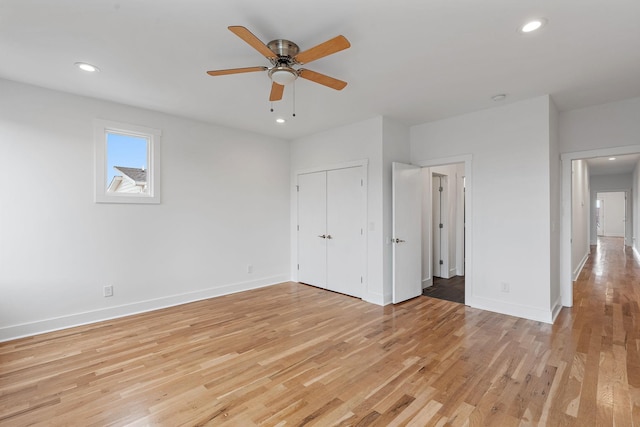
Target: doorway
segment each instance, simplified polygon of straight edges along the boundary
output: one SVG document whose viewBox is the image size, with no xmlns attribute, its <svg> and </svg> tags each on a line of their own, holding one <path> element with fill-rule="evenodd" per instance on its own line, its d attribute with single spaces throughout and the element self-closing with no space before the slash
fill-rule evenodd
<svg viewBox="0 0 640 427">
<path fill-rule="evenodd" d="M 455 268 L 454 275 L 465 275 L 464 300 L 466 305 L 475 306 L 473 295 L 473 243 L 472 222 L 466 222 L 464 217 L 473 218 L 473 202 L 472 155 L 453 157 L 423 161 L 415 165 L 392 162 L 392 235 L 388 241 L 392 246 L 392 295 L 404 295 L 404 298 L 392 298 L 393 304 L 422 295 L 425 288 L 433 286 L 432 231 L 432 187 L 433 173 L 450 176 L 449 184 L 460 187 L 461 191 L 452 191 L 456 196 L 448 199 L 458 200 L 454 218 L 460 226 L 454 227 L 455 233 L 447 237 L 455 242 L 449 246 L 449 269 Z M 408 251 L 402 249 L 415 242 L 418 244 L 416 250 Z M 438 169 L 453 166 L 453 175 Z M 412 280 L 406 280 L 406 271 L 410 271 Z M 410 198 L 400 197 L 410 193 L 416 195 Z M 417 221 L 413 221 L 412 211 L 417 214 Z M 409 192 L 409 188 L 417 188 L 416 192 Z M 409 216 L 412 220 L 409 224 L 406 220 Z"/>
<path fill-rule="evenodd" d="M 595 216 L 597 236 L 612 237 L 625 237 L 626 233 L 626 196 L 625 192 L 596 192 L 596 211 Z"/>
<path fill-rule="evenodd" d="M 637 183 L 639 178 L 637 167 L 640 162 L 640 145 L 565 153 L 561 155 L 562 165 L 562 183 L 561 200 L 562 220 L 560 242 L 560 290 L 561 305 L 565 307 L 573 307 L 573 283 L 579 274 L 589 254 L 590 246 L 596 245 L 598 235 L 606 232 L 604 223 L 610 210 L 609 201 L 598 197 L 598 193 L 619 192 L 626 195 L 626 204 L 623 236 L 625 245 L 637 249 L 638 231 L 640 220 Z M 597 199 L 601 200 L 598 210 Z M 602 229 L 598 230 L 598 221 Z"/>
<path fill-rule="evenodd" d="M 422 170 L 425 181 L 430 181 L 430 185 L 423 185 L 424 192 L 423 215 L 423 295 L 460 303 L 465 303 L 465 199 L 465 166 L 464 163 L 429 167 Z"/>
</svg>

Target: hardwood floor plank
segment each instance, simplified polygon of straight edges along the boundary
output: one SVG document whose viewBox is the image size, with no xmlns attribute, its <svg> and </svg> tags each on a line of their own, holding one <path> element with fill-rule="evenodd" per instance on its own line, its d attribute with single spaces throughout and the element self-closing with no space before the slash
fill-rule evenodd
<svg viewBox="0 0 640 427">
<path fill-rule="evenodd" d="M 350 297 L 299 284 L 288 283 L 0 344 L 0 425 L 16 426 L 37 425 L 162 425 L 204 425 L 431 426 L 529 426 L 640 425 L 640 261 L 616 239 L 602 239 L 593 251 L 574 287 L 574 307 L 562 310 L 554 326 L 473 309 L 457 303 L 421 297 L 394 306 L 380 307 Z"/>
</svg>

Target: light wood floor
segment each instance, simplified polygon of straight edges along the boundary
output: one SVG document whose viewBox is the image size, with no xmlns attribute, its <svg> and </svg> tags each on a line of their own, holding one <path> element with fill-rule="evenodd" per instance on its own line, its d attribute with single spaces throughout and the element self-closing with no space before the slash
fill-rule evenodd
<svg viewBox="0 0 640 427">
<path fill-rule="evenodd" d="M 575 287 L 575 306 L 562 311 L 554 326 L 468 308 L 460 304 L 423 297 L 401 304 L 382 308 L 349 297 L 298 284 L 289 283 L 144 314 L 0 344 L 0 425 L 137 425 L 188 426 L 213 425 L 370 425 L 509 426 L 526 425 L 625 426 L 640 425 L 640 268 L 631 251 L 624 249 L 619 239 L 607 239 L 594 251 Z"/>
</svg>

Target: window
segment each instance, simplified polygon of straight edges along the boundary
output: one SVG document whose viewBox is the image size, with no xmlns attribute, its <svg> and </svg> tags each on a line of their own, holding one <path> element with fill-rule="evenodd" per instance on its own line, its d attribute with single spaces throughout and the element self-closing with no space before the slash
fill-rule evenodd
<svg viewBox="0 0 640 427">
<path fill-rule="evenodd" d="M 160 203 L 159 173 L 160 157 L 160 143 L 161 131 L 139 126 L 101 120 L 95 120 L 96 163 L 95 188 L 95 201 L 99 203 Z"/>
</svg>

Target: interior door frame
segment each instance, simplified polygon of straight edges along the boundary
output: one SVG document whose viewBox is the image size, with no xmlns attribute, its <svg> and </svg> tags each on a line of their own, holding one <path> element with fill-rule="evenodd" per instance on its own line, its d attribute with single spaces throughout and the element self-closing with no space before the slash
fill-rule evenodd
<svg viewBox="0 0 640 427">
<path fill-rule="evenodd" d="M 449 176 L 434 172 L 431 172 L 431 178 L 432 182 L 431 189 L 432 206 L 431 237 L 431 250 L 432 266 L 431 271 L 432 281 L 434 277 L 449 279 L 450 262 L 449 251 L 449 247 L 450 219 L 448 214 L 450 206 L 449 203 Z M 440 180 L 438 187 L 444 188 L 436 197 L 435 182 L 436 177 Z M 439 208 L 438 217 L 436 219 L 436 199 L 438 199 L 437 207 Z M 443 224 L 442 228 L 436 227 L 436 223 Z M 436 252 L 436 239 L 439 244 Z M 441 259 L 443 264 L 438 264 Z M 436 277 L 436 270 L 439 272 Z"/>
<path fill-rule="evenodd" d="M 298 234 L 297 230 L 298 216 L 297 190 L 298 182 L 298 176 L 304 174 L 326 171 L 356 167 L 363 167 L 363 186 L 364 196 L 362 202 L 362 206 L 365 226 L 369 223 L 368 214 L 368 159 L 364 159 L 355 161 L 325 164 L 309 168 L 305 168 L 292 171 L 291 180 L 293 184 L 291 190 L 291 231 L 290 235 L 291 277 L 293 281 L 298 281 L 298 272 L 297 268 L 298 260 Z M 367 262 L 368 252 L 368 234 L 365 228 L 364 233 L 362 257 L 363 286 L 362 290 L 363 300 L 366 295 L 368 288 L 368 266 Z"/>
<path fill-rule="evenodd" d="M 464 163 L 465 189 L 463 196 L 465 205 L 464 220 L 465 225 L 464 232 L 465 255 L 464 258 L 465 283 L 465 305 L 475 307 L 473 288 L 474 283 L 473 270 L 473 257 L 474 253 L 473 238 L 473 178 L 472 161 L 473 157 L 470 153 L 466 155 L 456 156 L 424 160 L 412 162 L 412 164 L 422 167 L 431 167 L 455 164 Z"/>
</svg>

